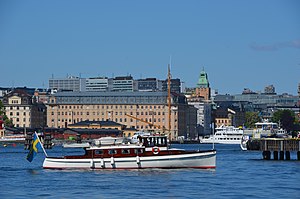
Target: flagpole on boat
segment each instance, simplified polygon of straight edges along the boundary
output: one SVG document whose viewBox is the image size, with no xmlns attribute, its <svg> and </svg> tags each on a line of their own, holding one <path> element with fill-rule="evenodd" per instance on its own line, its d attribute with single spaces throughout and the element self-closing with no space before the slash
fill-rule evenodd
<svg viewBox="0 0 300 199">
<path fill-rule="evenodd" d="M 214 126 L 214 122 L 213 121 L 212 126 L 213 140 L 213 149 L 215 149 L 214 144 L 215 146 L 215 142 L 214 131 L 215 127 Z"/>
<path fill-rule="evenodd" d="M 35 134 L 37 137 L 38 141 L 39 141 L 44 153 L 47 158 L 48 156 L 44 148 L 43 144 L 39 138 L 38 134 L 35 132 Z"/>
</svg>

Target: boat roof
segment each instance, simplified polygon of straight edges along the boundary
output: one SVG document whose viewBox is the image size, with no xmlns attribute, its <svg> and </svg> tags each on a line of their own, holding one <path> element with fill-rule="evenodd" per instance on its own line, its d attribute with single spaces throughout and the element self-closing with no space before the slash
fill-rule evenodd
<svg viewBox="0 0 300 199">
<path fill-rule="evenodd" d="M 144 148 L 144 146 L 140 145 L 131 144 L 127 144 L 127 145 L 122 144 L 120 145 L 112 145 L 96 146 L 92 146 L 86 149 L 88 150 L 103 149 L 126 149 L 131 148 L 129 149 L 134 148 Z"/>
<path fill-rule="evenodd" d="M 277 123 L 271 122 L 259 122 L 255 123 L 255 125 L 279 125 Z"/>
</svg>

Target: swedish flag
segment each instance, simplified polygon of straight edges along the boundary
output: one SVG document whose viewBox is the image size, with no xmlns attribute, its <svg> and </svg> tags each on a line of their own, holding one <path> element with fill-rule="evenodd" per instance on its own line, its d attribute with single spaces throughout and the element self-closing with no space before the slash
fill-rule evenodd
<svg viewBox="0 0 300 199">
<path fill-rule="evenodd" d="M 33 158 L 35 157 L 38 152 L 39 149 L 42 149 L 42 147 L 37 134 L 35 132 L 34 134 L 32 144 L 30 146 L 29 152 L 27 156 L 27 160 L 30 162 L 32 162 Z"/>
</svg>

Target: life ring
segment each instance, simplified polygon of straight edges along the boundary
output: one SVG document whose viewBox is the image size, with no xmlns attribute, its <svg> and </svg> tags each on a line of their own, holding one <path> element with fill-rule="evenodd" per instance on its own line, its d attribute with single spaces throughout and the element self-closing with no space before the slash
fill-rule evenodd
<svg viewBox="0 0 300 199">
<path fill-rule="evenodd" d="M 159 147 L 153 147 L 152 150 L 153 154 L 156 154 L 154 155 L 159 154 L 160 150 Z"/>
</svg>

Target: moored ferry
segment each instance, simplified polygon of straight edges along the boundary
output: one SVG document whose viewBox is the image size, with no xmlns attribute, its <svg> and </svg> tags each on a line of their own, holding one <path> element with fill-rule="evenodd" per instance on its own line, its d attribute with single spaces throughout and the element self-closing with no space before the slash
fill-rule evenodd
<svg viewBox="0 0 300 199">
<path fill-rule="evenodd" d="M 200 143 L 207 143 L 226 144 L 240 144 L 243 134 L 243 129 L 238 128 L 233 126 L 221 126 L 217 128 L 215 128 L 215 132 L 214 135 L 210 135 L 206 137 L 200 138 Z"/>
<path fill-rule="evenodd" d="M 134 144 L 127 143 L 111 145 L 96 145 L 84 148 L 84 155 L 75 155 L 59 157 L 46 157 L 43 164 L 43 169 L 134 169 L 157 168 L 169 169 L 180 168 L 214 169 L 216 166 L 216 151 L 215 149 L 203 151 L 197 150 L 189 151 L 181 149 L 171 148 L 170 147 L 167 141 L 168 140 L 166 136 L 141 136 L 138 143 Z"/>
</svg>

